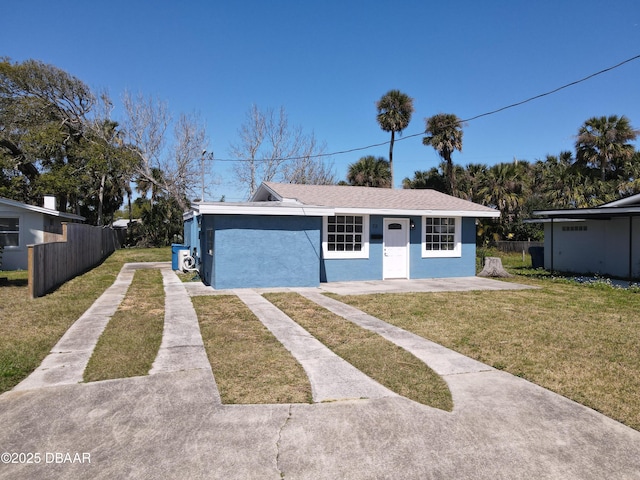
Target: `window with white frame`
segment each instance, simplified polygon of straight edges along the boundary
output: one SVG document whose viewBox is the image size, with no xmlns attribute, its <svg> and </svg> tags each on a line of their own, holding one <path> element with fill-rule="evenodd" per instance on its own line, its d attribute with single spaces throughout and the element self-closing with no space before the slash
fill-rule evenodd
<svg viewBox="0 0 640 480">
<path fill-rule="evenodd" d="M 368 258 L 368 215 L 337 215 L 323 218 L 323 249 L 325 258 Z"/>
<path fill-rule="evenodd" d="M 461 256 L 461 217 L 425 217 L 423 219 L 422 246 L 422 257 L 457 257 Z"/>
<path fill-rule="evenodd" d="M 0 216 L 0 246 L 7 248 L 18 247 L 20 246 L 19 230 L 20 222 L 19 217 L 10 217 Z"/>
</svg>

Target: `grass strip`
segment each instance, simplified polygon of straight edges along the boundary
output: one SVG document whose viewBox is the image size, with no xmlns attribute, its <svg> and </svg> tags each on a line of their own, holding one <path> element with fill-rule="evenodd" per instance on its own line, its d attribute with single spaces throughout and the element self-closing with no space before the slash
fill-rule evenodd
<svg viewBox="0 0 640 480">
<path fill-rule="evenodd" d="M 197 313 L 205 348 L 224 404 L 231 404 L 308 403 L 312 401 L 311 388 L 308 378 L 298 362 L 255 316 L 241 300 L 234 296 L 205 296 L 191 298 Z"/>
<path fill-rule="evenodd" d="M 559 281 L 519 277 L 514 280 L 541 287 L 535 290 L 466 292 L 340 296 L 339 300 L 395 325 L 485 363 L 526 379 L 598 411 L 640 431 L 640 315 L 640 294 L 613 288 L 599 288 Z"/>
<path fill-rule="evenodd" d="M 40 298 L 31 299 L 28 291 L 26 271 L 2 271 L 1 276 L 9 278 L 7 282 L 0 286 L 0 393 L 8 391 L 29 375 L 42 361 L 66 331 L 114 281 L 124 263 L 146 261 L 169 261 L 171 257 L 171 248 L 125 249 L 116 251 L 101 264 L 93 269 L 67 282 L 52 293 Z"/>
<path fill-rule="evenodd" d="M 87 382 L 147 375 L 156 357 L 161 343 L 164 323 L 164 301 L 165 297 L 161 272 L 157 269 L 142 269 L 136 271 L 131 284 L 123 301 L 100 337 L 84 373 L 84 381 Z"/>
<path fill-rule="evenodd" d="M 453 407 L 451 394 L 445 381 L 426 365 L 412 354 L 375 333 L 362 328 L 295 293 L 268 293 L 265 297 L 335 353 L 372 378 L 396 393 L 420 403 L 447 411 L 451 411 Z"/>
</svg>

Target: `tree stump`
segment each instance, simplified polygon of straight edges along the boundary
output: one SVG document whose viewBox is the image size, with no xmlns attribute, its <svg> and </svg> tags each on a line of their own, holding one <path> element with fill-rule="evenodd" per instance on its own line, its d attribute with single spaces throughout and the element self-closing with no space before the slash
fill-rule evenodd
<svg viewBox="0 0 640 480">
<path fill-rule="evenodd" d="M 485 264 L 483 270 L 477 275 L 484 277 L 498 277 L 503 278 L 512 277 L 512 275 L 510 274 L 503 268 L 501 260 L 499 257 L 485 257 Z"/>
</svg>

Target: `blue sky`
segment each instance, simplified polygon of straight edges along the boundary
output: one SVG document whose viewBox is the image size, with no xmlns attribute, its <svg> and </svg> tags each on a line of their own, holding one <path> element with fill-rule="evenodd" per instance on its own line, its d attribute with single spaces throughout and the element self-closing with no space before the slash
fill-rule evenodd
<svg viewBox="0 0 640 480">
<path fill-rule="evenodd" d="M 0 54 L 19 62 L 31 58 L 58 66 L 86 83 L 95 90 L 107 89 L 117 103 L 125 89 L 166 100 L 173 114 L 198 112 L 206 122 L 210 145 L 217 159 L 230 159 L 229 148 L 252 103 L 266 109 L 284 106 L 292 122 L 326 143 L 328 153 L 385 142 L 390 136 L 377 125 L 375 103 L 389 89 L 399 89 L 414 98 L 415 114 L 404 136 L 424 131 L 424 118 L 444 111 L 466 119 L 548 91 L 640 54 L 640 3 L 636 0 L 528 0 L 394 1 L 207 0 L 175 1 L 112 0 L 108 2 L 24 0 L 5 5 L 0 33 Z M 456 164 L 508 162 L 515 158 L 532 161 L 572 148 L 578 127 L 589 117 L 613 114 L 625 115 L 640 129 L 640 59 L 583 83 L 513 109 L 469 122 L 464 129 L 463 152 L 454 154 Z M 439 156 L 417 136 L 397 142 L 394 151 L 396 185 L 415 171 L 438 166 Z M 228 201 L 243 200 L 243 191 L 236 188 L 230 162 L 215 161 L 213 168 L 221 182 L 213 187 L 212 198 L 224 195 Z M 329 158 L 340 180 L 345 178 L 348 166 L 364 155 L 388 156 L 388 145 Z"/>
</svg>

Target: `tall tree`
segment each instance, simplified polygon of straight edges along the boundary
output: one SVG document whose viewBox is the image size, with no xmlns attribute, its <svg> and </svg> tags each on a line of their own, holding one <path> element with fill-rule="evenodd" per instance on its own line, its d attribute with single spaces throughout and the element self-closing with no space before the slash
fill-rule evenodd
<svg viewBox="0 0 640 480">
<path fill-rule="evenodd" d="M 436 150 L 438 154 L 445 162 L 445 177 L 448 183 L 448 193 L 452 194 L 456 194 L 456 186 L 455 171 L 453 167 L 452 155 L 455 150 L 462 151 L 462 142 L 463 134 L 461 120 L 454 114 L 441 113 L 425 119 L 426 126 L 425 133 L 427 134 L 423 139 L 423 144 L 432 146 Z"/>
<path fill-rule="evenodd" d="M 297 184 L 332 185 L 336 183 L 336 176 L 332 163 L 326 163 L 319 158 L 303 157 L 285 163 L 282 168 L 282 177 L 285 182 Z"/>
<path fill-rule="evenodd" d="M 516 211 L 523 201 L 522 194 L 525 190 L 524 185 L 523 170 L 514 163 L 501 163 L 491 166 L 486 173 L 484 185 L 479 192 L 483 199 L 483 204 L 499 209 L 504 216 L 512 215 Z"/>
<path fill-rule="evenodd" d="M 68 198 L 76 194 L 78 187 L 76 171 L 79 167 L 78 147 L 82 140 L 86 125 L 86 117 L 95 103 L 95 98 L 90 90 L 83 82 L 57 67 L 34 60 L 28 60 L 21 63 L 13 63 L 7 58 L 0 58 L 0 163 L 5 191 L 18 200 L 34 202 L 45 192 L 57 195 L 59 208 L 65 210 L 68 205 Z M 47 173 L 47 179 L 40 178 L 43 172 Z"/>
<path fill-rule="evenodd" d="M 445 179 L 440 171 L 437 167 L 433 167 L 427 171 L 415 171 L 413 179 L 407 178 L 403 179 L 403 189 L 432 189 L 445 193 L 447 190 Z"/>
<path fill-rule="evenodd" d="M 249 198 L 254 193 L 261 182 L 277 180 L 295 183 L 325 183 L 332 179 L 331 168 L 325 166 L 319 158 L 325 147 L 317 142 L 313 133 L 307 135 L 300 126 L 290 125 L 286 111 L 283 107 L 276 111 L 272 109 L 262 110 L 254 104 L 247 113 L 245 121 L 238 130 L 239 142 L 231 144 L 231 154 L 237 161 L 234 169 L 238 182 L 246 187 Z"/>
<path fill-rule="evenodd" d="M 350 164 L 348 168 L 347 179 L 350 185 L 356 186 L 377 187 L 389 188 L 391 184 L 391 176 L 390 163 L 382 157 L 364 156 L 357 162 Z"/>
<path fill-rule="evenodd" d="M 634 155 L 635 149 L 629 142 L 635 140 L 639 131 L 632 128 L 628 118 L 624 116 L 611 115 L 609 116 L 593 117 L 589 119 L 580 127 L 576 141 L 577 161 L 588 166 L 594 166 L 600 170 L 600 181 L 606 181 L 607 173 L 619 168 Z"/>
<path fill-rule="evenodd" d="M 400 134 L 409 125 L 414 110 L 412 98 L 398 90 L 389 90 L 376 104 L 378 113 L 377 120 L 382 130 L 391 132 L 391 136 L 389 152 L 390 182 L 390 188 L 394 188 L 393 150 L 396 131 Z"/>
<path fill-rule="evenodd" d="M 174 124 L 166 102 L 141 95 L 134 97 L 126 91 L 123 97 L 126 119 L 124 126 L 127 144 L 138 158 L 134 174 L 139 181 L 150 183 L 159 190 L 169 195 L 183 211 L 189 208 L 189 197 L 195 195 L 203 174 L 201 166 L 201 153 L 206 147 L 206 136 L 203 124 L 198 115 L 181 114 Z M 162 172 L 161 178 L 153 174 L 157 169 Z M 168 132 L 173 124 L 173 136 Z"/>
</svg>

